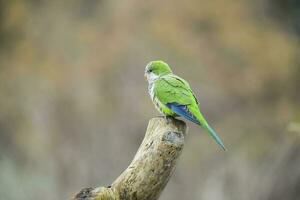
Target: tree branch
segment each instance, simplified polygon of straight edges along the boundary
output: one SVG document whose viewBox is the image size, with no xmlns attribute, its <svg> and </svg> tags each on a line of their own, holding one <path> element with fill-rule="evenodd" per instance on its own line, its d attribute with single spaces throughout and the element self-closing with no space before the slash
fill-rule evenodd
<svg viewBox="0 0 300 200">
<path fill-rule="evenodd" d="M 154 200 L 158 199 L 169 180 L 175 168 L 176 162 L 184 146 L 184 138 L 186 131 L 186 127 L 185 123 L 179 120 L 169 118 L 165 119 L 161 117 L 150 119 L 145 137 L 129 167 L 108 187 L 88 188 L 84 189 L 73 198 L 73 200 Z"/>
</svg>

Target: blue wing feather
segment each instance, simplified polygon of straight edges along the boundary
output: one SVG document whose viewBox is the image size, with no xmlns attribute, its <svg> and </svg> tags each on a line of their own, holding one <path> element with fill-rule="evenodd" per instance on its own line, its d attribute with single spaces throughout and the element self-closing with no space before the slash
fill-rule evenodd
<svg viewBox="0 0 300 200">
<path fill-rule="evenodd" d="M 199 125 L 200 125 L 200 123 L 197 119 L 193 114 L 189 112 L 188 107 L 185 105 L 181 105 L 177 103 L 169 103 L 168 102 L 167 107 L 170 109 L 178 115 Z"/>
</svg>

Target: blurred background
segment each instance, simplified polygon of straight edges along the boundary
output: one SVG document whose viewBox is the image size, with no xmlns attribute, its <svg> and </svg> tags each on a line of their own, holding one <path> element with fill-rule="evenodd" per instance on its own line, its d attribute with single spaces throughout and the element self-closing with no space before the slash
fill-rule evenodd
<svg viewBox="0 0 300 200">
<path fill-rule="evenodd" d="M 110 184 L 130 163 L 143 138 L 149 119 L 158 115 L 147 93 L 147 84 L 144 79 L 144 68 L 149 61 L 159 59 L 168 62 L 175 73 L 189 81 L 199 99 L 204 114 L 223 139 L 228 151 L 224 152 L 198 127 L 190 123 L 185 148 L 173 177 L 161 196 L 162 200 L 196 199 L 205 200 L 283 200 L 300 199 L 300 37 L 300 0 L 211 0 L 177 0 L 151 1 L 129 0 L 125 1 L 109 0 L 84 0 L 62 1 L 12 0 L 0 2 L 0 199 L 11 200 L 59 200 L 67 199 L 84 187 Z"/>
</svg>

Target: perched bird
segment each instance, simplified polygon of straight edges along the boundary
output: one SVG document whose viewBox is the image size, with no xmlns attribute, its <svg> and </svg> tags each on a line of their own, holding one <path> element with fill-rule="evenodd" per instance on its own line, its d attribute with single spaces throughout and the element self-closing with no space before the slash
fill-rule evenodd
<svg viewBox="0 0 300 200">
<path fill-rule="evenodd" d="M 188 83 L 183 79 L 173 74 L 168 64 L 162 61 L 153 61 L 148 63 L 145 70 L 145 76 L 147 79 L 149 84 L 148 87 L 148 91 L 153 102 L 158 111 L 167 117 L 176 117 L 180 116 L 199 125 L 204 128 L 211 137 L 221 146 L 223 150 L 226 150 L 224 145 L 217 133 L 212 129 L 200 111 L 198 102 L 193 92 Z"/>
</svg>

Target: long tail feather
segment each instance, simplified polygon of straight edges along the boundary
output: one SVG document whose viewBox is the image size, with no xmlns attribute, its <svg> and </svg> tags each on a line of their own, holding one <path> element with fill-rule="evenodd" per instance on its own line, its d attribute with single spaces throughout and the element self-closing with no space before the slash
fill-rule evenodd
<svg viewBox="0 0 300 200">
<path fill-rule="evenodd" d="M 205 128 L 211 136 L 221 148 L 225 151 L 226 151 L 226 149 L 222 141 L 218 135 L 209 125 L 210 124 L 205 124 L 207 125 L 203 125 L 203 128 Z"/>
</svg>

